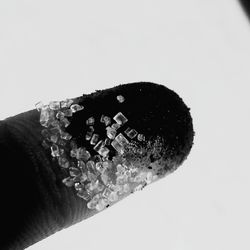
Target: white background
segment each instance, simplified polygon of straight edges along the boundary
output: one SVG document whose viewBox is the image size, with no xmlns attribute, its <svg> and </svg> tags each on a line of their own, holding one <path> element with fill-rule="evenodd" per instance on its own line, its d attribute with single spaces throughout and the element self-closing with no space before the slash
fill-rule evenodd
<svg viewBox="0 0 250 250">
<path fill-rule="evenodd" d="M 164 84 L 178 93 L 191 109 L 196 133 L 194 147 L 186 162 L 173 174 L 122 201 L 118 204 L 81 223 L 62 231 L 31 247 L 30 250 L 103 249 L 115 250 L 140 249 L 195 250 L 250 249 L 250 204 L 249 200 L 250 180 L 249 148 L 250 108 L 249 88 L 250 80 L 250 25 L 237 0 L 145 0 L 67 1 L 61 0 L 25 1 L 1 0 L 0 8 L 0 119 L 34 108 L 34 104 L 40 100 L 46 101 L 78 96 L 82 94 L 124 83 L 139 81 L 151 81 Z"/>
</svg>

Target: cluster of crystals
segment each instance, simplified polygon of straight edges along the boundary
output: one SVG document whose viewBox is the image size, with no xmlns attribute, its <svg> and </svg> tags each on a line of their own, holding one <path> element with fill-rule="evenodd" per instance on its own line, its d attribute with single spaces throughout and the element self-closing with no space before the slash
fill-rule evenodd
<svg viewBox="0 0 250 250">
<path fill-rule="evenodd" d="M 64 168 L 69 168 L 71 164 L 69 158 L 65 149 L 68 144 L 69 144 L 72 137 L 70 134 L 65 131 L 65 128 L 69 126 L 70 122 L 70 118 L 74 115 L 73 114 L 83 109 L 84 107 L 76 103 L 71 99 L 67 99 L 62 101 L 53 101 L 45 105 L 41 102 L 37 103 L 36 106 L 37 109 L 40 113 L 40 124 L 46 128 L 42 130 L 41 133 L 44 139 L 42 145 L 46 148 L 50 148 L 52 157 L 56 157 L 60 166 Z"/>
<path fill-rule="evenodd" d="M 69 176 L 62 181 L 66 186 L 74 188 L 78 196 L 86 201 L 88 209 L 94 209 L 100 211 L 116 202 L 132 192 L 140 190 L 148 184 L 157 179 L 158 176 L 154 168 L 129 160 L 127 152 L 132 148 L 134 153 L 137 147 L 135 143 L 133 143 L 136 138 L 138 142 L 146 142 L 145 135 L 138 133 L 135 129 L 128 127 L 124 127 L 128 120 L 124 114 L 119 111 L 112 119 L 108 116 L 102 115 L 99 120 L 92 116 L 85 121 L 88 128 L 84 139 L 96 153 L 93 155 L 84 147 L 78 147 L 75 141 L 70 134 L 64 130 L 70 123 L 69 119 L 74 113 L 83 109 L 83 106 L 76 104 L 72 99 L 60 102 L 52 102 L 48 105 L 37 104 L 37 109 L 41 112 L 40 119 L 41 126 L 47 127 L 41 132 L 45 139 L 43 144 L 51 149 L 51 155 L 57 158 L 60 166 L 68 170 Z M 106 128 L 106 138 L 100 138 L 99 134 L 95 132 L 94 126 L 97 121 L 103 123 Z M 124 97 L 120 95 L 116 99 L 121 103 L 125 101 Z M 112 150 L 115 153 L 111 160 L 110 154 Z M 122 128 L 124 133 L 117 131 Z"/>
</svg>

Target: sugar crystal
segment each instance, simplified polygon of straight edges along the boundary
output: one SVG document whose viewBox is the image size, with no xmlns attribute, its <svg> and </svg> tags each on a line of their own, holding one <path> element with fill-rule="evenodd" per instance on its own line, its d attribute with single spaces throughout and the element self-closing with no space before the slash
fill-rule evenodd
<svg viewBox="0 0 250 250">
<path fill-rule="evenodd" d="M 123 154 L 124 152 L 124 147 L 120 144 L 119 143 L 117 140 L 113 140 L 111 144 L 116 151 L 120 154 Z"/>
<path fill-rule="evenodd" d="M 106 128 L 107 132 L 107 137 L 110 139 L 114 139 L 116 135 L 116 129 L 109 127 Z"/>
<path fill-rule="evenodd" d="M 125 145 L 129 143 L 129 141 L 124 137 L 122 133 L 121 133 L 119 134 L 115 137 L 115 140 L 120 144 L 124 146 Z"/>
<path fill-rule="evenodd" d="M 64 184 L 68 187 L 72 187 L 74 184 L 74 182 L 71 177 L 66 177 L 68 178 L 65 178 L 62 180 L 63 184 Z"/>
<path fill-rule="evenodd" d="M 94 145 L 98 142 L 99 136 L 98 134 L 93 134 L 92 138 L 91 139 L 90 144 Z"/>
</svg>

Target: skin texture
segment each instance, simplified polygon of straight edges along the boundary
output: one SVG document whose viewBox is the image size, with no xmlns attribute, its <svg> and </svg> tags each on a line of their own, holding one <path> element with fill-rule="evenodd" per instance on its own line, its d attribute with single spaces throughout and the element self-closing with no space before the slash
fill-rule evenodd
<svg viewBox="0 0 250 250">
<path fill-rule="evenodd" d="M 52 159 L 49 150 L 45 150 L 41 145 L 43 139 L 41 135 L 42 127 L 39 122 L 40 113 L 36 110 L 32 110 L 0 121 L 0 151 L 2 163 L 1 193 L 1 200 L 0 217 L 3 231 L 0 241 L 0 249 L 23 249 L 37 242 L 62 229 L 74 224 L 95 214 L 95 212 L 87 209 L 86 202 L 75 195 L 74 190 L 63 185 L 61 180 L 67 176 L 66 170 L 59 167 L 56 161 Z M 164 159 L 164 168 L 166 172 L 172 172 L 185 160 L 192 147 L 194 134 L 192 120 L 189 109 L 178 95 L 164 86 L 151 83 L 141 82 L 121 85 L 105 90 L 99 90 L 89 95 L 83 95 L 77 99 L 85 108 L 74 115 L 67 131 L 75 137 L 79 137 L 86 132 L 85 120 L 91 116 L 100 116 L 104 114 L 112 117 L 119 112 L 125 113 L 128 120 L 128 125 L 142 133 L 153 142 L 157 136 L 161 138 L 163 143 L 158 155 L 158 159 Z M 116 95 L 122 95 L 126 98 L 124 104 L 120 105 L 116 99 Z M 158 160 L 152 155 L 152 161 Z M 97 128 L 101 135 L 102 131 Z"/>
</svg>

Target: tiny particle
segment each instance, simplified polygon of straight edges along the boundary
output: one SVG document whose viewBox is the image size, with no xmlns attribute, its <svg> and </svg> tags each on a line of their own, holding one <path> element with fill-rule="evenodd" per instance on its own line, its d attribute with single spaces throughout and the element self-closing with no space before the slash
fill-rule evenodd
<svg viewBox="0 0 250 250">
<path fill-rule="evenodd" d="M 60 102 L 58 101 L 51 101 L 49 104 L 49 108 L 52 110 L 59 110 L 60 108 Z"/>
<path fill-rule="evenodd" d="M 98 142 L 99 136 L 98 134 L 93 134 L 93 135 L 90 142 L 91 145 L 94 145 Z"/>
<path fill-rule="evenodd" d="M 140 141 L 145 141 L 145 136 L 142 134 L 138 134 L 137 139 Z"/>
</svg>

